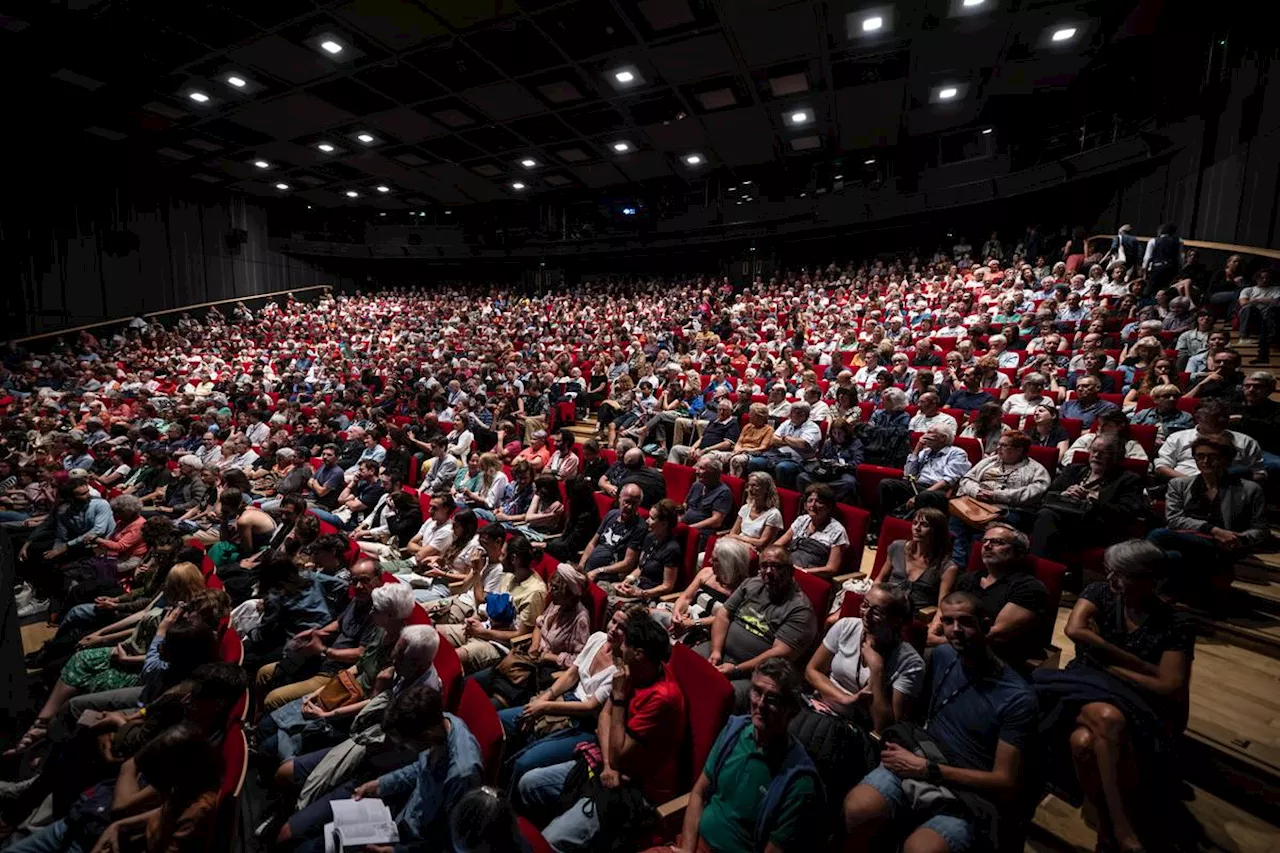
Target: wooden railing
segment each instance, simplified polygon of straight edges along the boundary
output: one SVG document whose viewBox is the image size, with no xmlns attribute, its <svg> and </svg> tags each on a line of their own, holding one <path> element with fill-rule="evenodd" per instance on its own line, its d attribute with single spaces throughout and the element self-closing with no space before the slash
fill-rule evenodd
<svg viewBox="0 0 1280 853">
<path fill-rule="evenodd" d="M 331 291 L 333 286 L 327 285 L 300 287 L 259 294 L 253 294 L 221 300 L 195 304 L 122 318 L 96 321 L 93 323 L 41 333 L 13 340 L 13 343 L 21 344 L 66 335 L 73 335 L 82 331 L 127 323 L 135 316 L 151 319 L 222 305 L 268 299 L 289 294 L 296 295 L 313 291 Z"/>
<path fill-rule="evenodd" d="M 1236 254 L 1280 260 L 1280 250 L 1209 241 L 1180 238 L 1181 244 L 1185 247 Z M 1097 241 L 1109 241 L 1114 238 L 1115 234 L 1098 234 L 1088 238 L 1091 244 Z M 1131 235 L 1145 244 L 1156 238 L 1153 236 Z"/>
</svg>

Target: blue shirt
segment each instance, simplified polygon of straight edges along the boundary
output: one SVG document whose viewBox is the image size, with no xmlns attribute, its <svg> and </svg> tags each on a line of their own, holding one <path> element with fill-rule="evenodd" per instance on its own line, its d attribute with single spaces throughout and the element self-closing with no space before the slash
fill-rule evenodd
<svg viewBox="0 0 1280 853">
<path fill-rule="evenodd" d="M 993 770 L 998 742 L 1004 742 L 1026 753 L 1038 726 L 1038 707 L 1033 693 L 1023 678 L 1007 665 L 1003 665 L 976 678 L 964 667 L 956 651 L 948 643 L 935 647 L 929 663 L 927 720 L 926 728 L 944 749 L 950 765 L 975 770 L 988 771 Z"/>
<path fill-rule="evenodd" d="M 702 482 L 696 482 L 691 486 L 686 499 L 686 511 L 680 520 L 689 525 L 706 520 L 719 510 L 723 515 L 723 521 L 728 521 L 733 513 L 733 500 L 732 493 L 728 485 L 722 481 L 709 491 L 705 487 Z"/>
<path fill-rule="evenodd" d="M 91 498 L 81 507 L 69 506 L 60 507 L 55 516 L 55 542 L 74 547 L 81 544 L 85 535 L 92 533 L 104 538 L 114 533 L 115 523 L 113 513 L 108 502 L 101 498 Z"/>
<path fill-rule="evenodd" d="M 925 486 L 930 486 L 940 481 L 946 481 L 952 486 L 956 485 L 960 479 L 972 466 L 966 451 L 958 447 L 950 445 L 939 450 L 923 449 L 918 454 L 914 451 L 908 456 L 904 468 L 904 473 L 909 476 L 914 476 L 919 483 Z"/>
<path fill-rule="evenodd" d="M 1060 418 L 1068 418 L 1082 420 L 1084 429 L 1090 429 L 1095 419 L 1103 412 L 1118 409 L 1115 405 L 1109 402 L 1099 399 L 1092 404 L 1087 406 L 1081 404 L 1078 399 L 1072 399 L 1063 403 L 1059 408 Z"/>
<path fill-rule="evenodd" d="M 478 743 L 463 721 L 453 714 L 444 713 L 449 725 L 446 754 L 433 761 L 431 751 L 423 751 L 414 762 L 378 778 L 378 795 L 385 800 L 409 797 L 396 818 L 401 834 L 401 843 L 396 849 L 405 848 L 405 842 L 429 842 L 436 849 L 452 849 L 448 839 L 447 818 L 453 807 L 468 791 L 483 784 L 482 757 Z"/>
</svg>

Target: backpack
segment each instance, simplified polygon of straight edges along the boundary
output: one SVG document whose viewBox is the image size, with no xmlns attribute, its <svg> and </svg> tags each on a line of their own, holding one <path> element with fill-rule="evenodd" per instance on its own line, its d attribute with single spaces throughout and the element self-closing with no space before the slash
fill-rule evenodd
<svg viewBox="0 0 1280 853">
<path fill-rule="evenodd" d="M 769 835 L 785 802 L 787 791 L 797 778 L 808 775 L 815 783 L 814 814 L 821 814 L 821 804 L 824 799 L 822 781 L 810 756 L 803 746 L 789 734 L 789 749 L 786 757 L 769 787 L 761 804 L 755 828 L 756 851 L 763 853 L 769 841 Z M 713 749 L 707 799 L 715 795 L 719 779 L 737 738 L 750 723 L 750 715 L 730 716 Z M 796 850 L 815 846 L 816 838 L 802 839 L 797 838 Z M 805 821 L 802 831 L 813 832 L 815 821 Z"/>
</svg>

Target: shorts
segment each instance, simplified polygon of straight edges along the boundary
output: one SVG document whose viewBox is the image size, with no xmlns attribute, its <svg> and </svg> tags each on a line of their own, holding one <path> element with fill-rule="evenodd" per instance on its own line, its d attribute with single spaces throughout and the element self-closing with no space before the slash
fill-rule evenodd
<svg viewBox="0 0 1280 853">
<path fill-rule="evenodd" d="M 875 789 L 884 799 L 888 807 L 887 816 L 891 822 L 906 823 L 913 817 L 907 796 L 902 788 L 902 780 L 894 773 L 880 765 L 867 774 L 860 782 Z M 946 814 L 933 814 L 916 824 L 914 828 L 926 828 L 937 834 L 946 842 L 951 853 L 963 853 L 971 848 L 975 840 L 975 831 L 971 820 Z"/>
</svg>

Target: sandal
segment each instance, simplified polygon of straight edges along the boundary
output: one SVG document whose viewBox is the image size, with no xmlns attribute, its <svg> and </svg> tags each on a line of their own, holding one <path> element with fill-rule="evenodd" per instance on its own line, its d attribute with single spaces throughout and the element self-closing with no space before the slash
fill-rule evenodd
<svg viewBox="0 0 1280 853">
<path fill-rule="evenodd" d="M 18 743 L 13 747 L 3 753 L 3 758 L 13 758 L 29 750 L 45 739 L 48 735 L 48 729 L 51 723 L 51 718 L 36 718 Z"/>
</svg>

